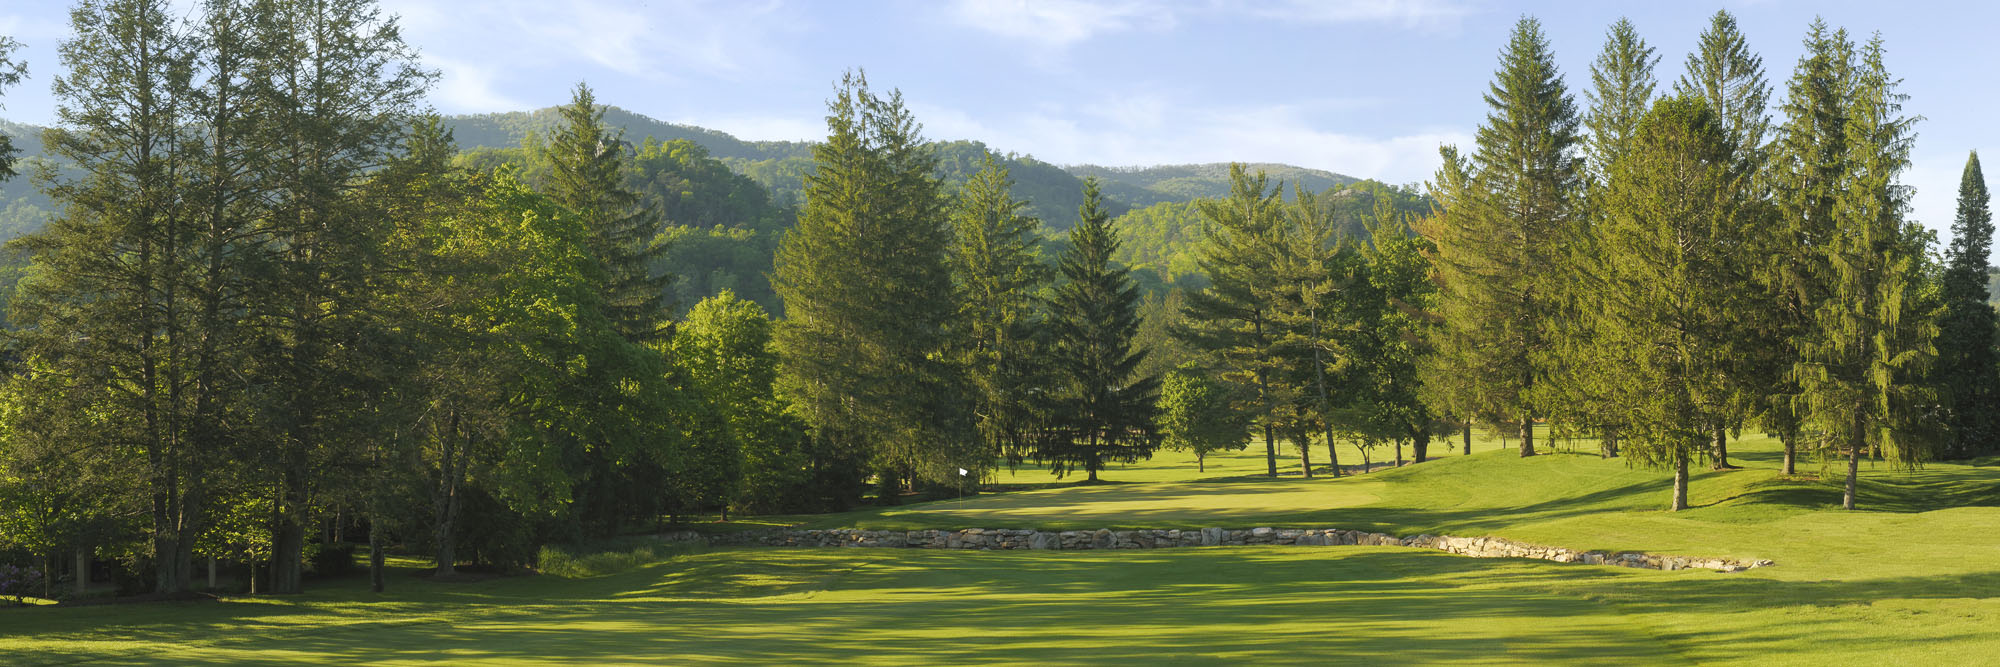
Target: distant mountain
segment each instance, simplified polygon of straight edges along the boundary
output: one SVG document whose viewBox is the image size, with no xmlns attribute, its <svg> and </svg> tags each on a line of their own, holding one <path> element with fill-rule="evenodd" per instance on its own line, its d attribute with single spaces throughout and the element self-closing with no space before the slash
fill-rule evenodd
<svg viewBox="0 0 2000 667">
<path fill-rule="evenodd" d="M 1114 217 L 1136 208 L 1228 195 L 1227 163 L 1139 167 L 1059 166 L 1025 155 L 1001 152 L 976 141 L 938 141 L 941 174 L 954 189 L 979 169 L 986 155 L 993 154 L 1015 179 L 1015 194 L 1030 203 L 1026 212 L 1042 219 L 1054 233 L 1074 225 L 1085 177 L 1096 176 L 1102 183 L 1109 211 Z M 660 141 L 687 140 L 706 148 L 710 156 L 768 189 L 779 207 L 797 203 L 805 175 L 811 171 L 812 142 L 743 140 L 721 131 L 664 121 L 616 107 L 606 107 L 604 119 L 609 126 L 623 130 L 626 139 L 637 145 L 649 137 Z M 518 148 L 531 137 L 544 136 L 559 122 L 555 107 L 532 111 L 450 116 L 445 118 L 462 150 Z M 0 184 L 0 240 L 37 228 L 51 207 L 24 172 L 22 176 Z M 1359 179 L 1341 174 L 1281 164 L 1249 164 L 1289 187 L 1296 182 L 1316 192 L 1351 185 Z M 0 132 L 12 136 L 22 155 L 32 161 L 41 157 L 40 127 L 0 120 Z"/>
<path fill-rule="evenodd" d="M 1110 167 L 1083 165 L 1067 167 L 1066 171 L 1080 178 L 1094 176 L 1104 183 L 1107 192 L 1137 207 L 1169 202 L 1183 202 L 1201 198 L 1220 198 L 1229 195 L 1229 162 L 1141 167 Z M 1357 183 L 1362 179 L 1326 171 L 1274 163 L 1245 163 L 1250 172 L 1264 171 L 1274 184 L 1281 182 L 1288 195 L 1296 184 L 1309 191 L 1320 192 Z"/>
</svg>

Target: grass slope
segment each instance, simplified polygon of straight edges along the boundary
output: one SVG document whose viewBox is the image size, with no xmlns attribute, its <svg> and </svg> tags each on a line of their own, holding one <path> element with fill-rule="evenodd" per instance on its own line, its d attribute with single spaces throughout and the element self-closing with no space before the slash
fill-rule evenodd
<svg viewBox="0 0 2000 667">
<path fill-rule="evenodd" d="M 1867 471 L 1861 512 L 1840 512 L 1831 484 L 1778 479 L 1769 442 L 1737 445 L 1742 471 L 1704 472 L 1694 479 L 1694 511 L 1665 514 L 1665 476 L 1576 453 L 1522 459 L 1497 451 L 1340 480 L 1244 478 L 1241 467 L 1263 468 L 1259 458 L 1232 459 L 1216 477 L 1134 468 L 1126 476 L 1158 475 L 1161 481 L 1040 490 L 822 517 L 825 526 L 1312 525 L 1504 536 L 1566 546 L 1773 558 L 1780 565 L 1741 573 L 1643 571 L 1516 560 L 1481 560 L 1417 550 L 1372 547 L 1184 549 L 1135 552 L 948 552 L 860 549 L 817 550 L 727 549 L 692 553 L 619 574 L 571 579 L 543 575 L 451 585 L 398 575 L 385 596 L 367 594 L 360 579 L 331 582 L 299 597 L 234 598 L 220 602 L 0 610 L 0 656 L 19 663 L 312 662 L 596 663 L 779 662 L 1323 662 L 1899 664 L 1991 662 L 2000 647 L 2000 506 L 1994 468 L 1938 464 L 1914 474 Z"/>
</svg>

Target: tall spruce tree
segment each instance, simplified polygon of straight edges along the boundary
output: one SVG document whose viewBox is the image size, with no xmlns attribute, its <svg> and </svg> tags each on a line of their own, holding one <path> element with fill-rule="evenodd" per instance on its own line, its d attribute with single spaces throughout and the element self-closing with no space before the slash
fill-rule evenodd
<svg viewBox="0 0 2000 667">
<path fill-rule="evenodd" d="M 1947 395 L 1949 433 L 1944 454 L 1953 458 L 1992 453 L 2000 443 L 2000 359 L 1996 359 L 1996 316 L 1988 292 L 1989 268 L 1994 230 L 1989 204 L 1990 196 L 1976 151 L 1969 156 L 1961 178 L 1951 245 L 1947 253 L 1943 287 L 1946 311 L 1940 325 L 1938 343 L 1940 384 Z"/>
<path fill-rule="evenodd" d="M 1764 144 L 1770 123 L 1766 110 L 1769 94 L 1760 57 L 1751 51 L 1732 14 L 1720 10 L 1711 19 L 1710 26 L 1700 35 L 1698 50 L 1688 56 L 1684 75 L 1675 83 L 1675 93 L 1704 101 L 1717 116 L 1729 139 L 1734 159 L 1742 161 L 1757 195 L 1745 205 L 1768 214 L 1769 200 L 1762 173 L 1768 155 Z M 1783 380 L 1787 363 L 1783 339 L 1796 322 L 1784 308 L 1760 308 L 1752 313 L 1759 326 L 1749 327 L 1738 341 L 1738 364 L 1728 375 L 1738 394 L 1732 408 L 1715 424 L 1713 462 L 1717 469 L 1733 468 L 1728 459 L 1726 428 L 1742 422 L 1755 413 L 1766 429 L 1788 442 L 1795 440 L 1799 421 L 1784 396 L 1797 392 Z M 1768 237 L 1773 231 L 1764 226 L 1762 236 Z M 1773 294 L 1772 303 L 1783 302 Z"/>
<path fill-rule="evenodd" d="M 1674 86 L 1676 94 L 1696 96 L 1706 102 L 1719 119 L 1737 156 L 1749 162 L 1753 176 L 1762 168 L 1766 137 L 1770 128 L 1767 107 L 1770 90 L 1765 78 L 1762 58 L 1753 52 L 1737 26 L 1736 18 L 1725 10 L 1719 10 L 1711 19 L 1710 27 L 1700 34 L 1698 50 L 1688 56 L 1684 73 Z"/>
<path fill-rule="evenodd" d="M 1621 18 L 1608 29 L 1603 49 L 1590 69 L 1592 87 L 1585 92 L 1589 107 L 1583 122 L 1589 136 L 1582 142 L 1588 168 L 1594 177 L 1601 180 L 1607 178 L 1611 165 L 1628 151 L 1639 119 L 1651 106 L 1653 93 L 1657 83 L 1653 71 L 1660 59 L 1638 33 L 1629 19 Z"/>
<path fill-rule="evenodd" d="M 959 194 L 952 210 L 953 240 L 951 263 L 959 295 L 955 345 L 976 398 L 975 411 L 979 432 L 992 458 L 1004 455 L 1012 462 L 1024 454 L 1024 438 L 1031 420 L 1030 397 L 1037 383 L 1036 335 L 1040 318 L 1039 291 L 1048 283 L 1051 272 L 1039 255 L 1040 220 L 1022 213 L 1028 202 L 1013 198 L 1010 173 L 989 154 L 983 165 Z"/>
<path fill-rule="evenodd" d="M 629 341 L 654 343 L 669 337 L 671 305 L 666 300 L 672 274 L 654 271 L 654 264 L 668 249 L 660 242 L 661 222 L 657 213 L 642 203 L 638 194 L 625 186 L 626 143 L 603 124 L 604 107 L 598 105 L 590 88 L 582 82 L 574 88 L 571 103 L 558 109 L 560 122 L 548 135 L 545 145 L 551 169 L 548 190 L 554 199 L 583 217 L 592 234 L 592 251 L 605 268 L 606 311 Z"/>
<path fill-rule="evenodd" d="M 1882 39 L 1870 39 L 1855 61 L 1852 52 L 1830 54 L 1855 64 L 1843 99 L 1840 129 L 1843 171 L 1836 173 L 1828 204 L 1827 236 L 1812 247 L 1808 267 L 1824 290 L 1810 305 L 1812 326 L 1804 334 L 1795 370 L 1808 423 L 1820 436 L 1825 454 L 1846 458 L 1847 470 L 1843 508 L 1855 508 L 1859 459 L 1872 450 L 1898 467 L 1921 464 L 1931 453 L 1918 425 L 1918 414 L 1935 400 L 1919 381 L 1935 355 L 1936 314 L 1922 311 L 1920 266 L 1926 237 L 1904 218 L 1910 191 L 1897 180 L 1908 165 L 1914 119 L 1900 115 L 1903 96 L 1886 70 Z M 1814 34 L 1823 33 L 1822 24 L 1815 23 Z"/>
<path fill-rule="evenodd" d="M 1737 313 L 1754 308 L 1761 293 L 1750 274 L 1751 263 L 1741 252 L 1756 220 L 1746 203 L 1753 194 L 1749 176 L 1734 155 L 1721 120 L 1701 101 L 1680 95 L 1657 103 L 1638 126 L 1631 152 L 1613 165 L 1603 200 L 1602 261 L 1594 271 L 1603 288 L 1593 313 L 1602 345 L 1627 354 L 1606 357 L 1618 383 L 1606 383 L 1626 411 L 1621 451 L 1634 463 L 1673 470 L 1672 510 L 1686 509 L 1689 464 L 1707 455 L 1711 428 L 1731 409 L 1735 393 L 1728 378 L 1735 358 L 1733 344 L 1745 326 Z"/>
<path fill-rule="evenodd" d="M 1120 243 L 1102 205 L 1099 184 L 1094 178 L 1086 179 L 1079 223 L 1069 231 L 1070 244 L 1057 263 L 1063 279 L 1051 301 L 1049 351 L 1052 381 L 1045 416 L 1033 456 L 1060 477 L 1081 468 L 1094 483 L 1099 473 L 1108 463 L 1131 463 L 1149 457 L 1161 442 L 1157 427 L 1159 379 L 1134 373 L 1146 352 L 1134 349 L 1133 339 L 1138 329 L 1138 293 L 1127 268 L 1111 263 Z"/>
<path fill-rule="evenodd" d="M 1440 299 L 1445 359 L 1474 385 L 1484 412 L 1520 427 L 1520 455 L 1534 456 L 1534 421 L 1548 413 L 1549 379 L 1554 368 L 1565 287 L 1570 278 L 1566 257 L 1581 207 L 1582 173 L 1576 154 L 1579 121 L 1574 103 L 1563 83 L 1539 21 L 1529 16 L 1518 21 L 1485 101 L 1491 110 L 1476 134 L 1476 150 L 1468 165 L 1447 148 L 1436 195 L 1447 213 L 1427 232 L 1438 246 L 1437 269 L 1444 286 Z"/>
<path fill-rule="evenodd" d="M 812 470 L 828 504 L 852 502 L 863 470 L 870 465 L 885 484 L 885 501 L 911 477 L 940 482 L 957 479 L 956 468 L 977 468 L 986 463 L 966 411 L 962 379 L 947 358 L 950 325 L 957 312 L 949 265 L 950 227 L 935 161 L 898 92 L 882 98 L 871 91 L 863 73 L 845 74 L 829 104 L 828 139 L 814 149 L 815 170 L 808 178 L 797 225 L 784 238 L 775 260 L 773 288 L 784 301 L 787 318 L 775 336 L 782 358 L 781 389 L 813 427 Z"/>
<path fill-rule="evenodd" d="M 1782 443 L 1784 475 L 1795 474 L 1799 448 L 1805 436 L 1805 409 L 1797 368 L 1806 353 L 1804 348 L 1814 325 L 1814 312 L 1831 288 L 1823 271 L 1825 250 L 1832 241 L 1835 198 L 1851 168 L 1845 128 L 1853 76 L 1853 45 L 1846 33 L 1816 19 L 1804 40 L 1806 52 L 1796 65 L 1780 110 L 1784 118 L 1770 147 L 1769 168 L 1764 174 L 1775 210 L 1775 232 L 1758 236 L 1766 245 L 1758 252 L 1778 260 L 1761 263 L 1760 279 L 1773 296 L 1767 337 L 1781 342 L 1768 348 L 1767 368 L 1773 371 L 1764 417 L 1765 427 L 1775 431 Z"/>
<path fill-rule="evenodd" d="M 1241 410 L 1263 423 L 1268 475 L 1277 477 L 1276 428 L 1271 419 L 1278 403 L 1273 376 L 1275 359 L 1269 350 L 1276 336 L 1269 299 L 1275 292 L 1276 277 L 1270 270 L 1282 230 L 1283 208 L 1280 189 L 1271 185 L 1262 171 L 1251 177 L 1239 163 L 1230 168 L 1230 195 L 1224 199 L 1197 202 L 1205 219 L 1205 238 L 1198 263 L 1211 281 L 1206 289 L 1185 293 L 1184 325 L 1175 329 L 1175 336 L 1211 356 L 1217 372 L 1225 380 L 1245 389 L 1237 393 L 1245 402 Z"/>
<path fill-rule="evenodd" d="M 1605 345 L 1606 338 L 1591 328 L 1602 320 L 1589 316 L 1600 308 L 1605 286 L 1593 282 L 1594 274 L 1587 269 L 1599 262 L 1603 253 L 1601 228 L 1610 212 L 1604 200 L 1610 174 L 1617 161 L 1630 152 L 1640 118 L 1651 108 L 1656 81 L 1654 71 L 1659 59 L 1627 18 L 1611 25 L 1599 56 L 1592 66 L 1584 123 L 1589 131 L 1582 148 L 1589 174 L 1585 211 L 1574 218 L 1575 229 L 1563 260 L 1576 269 L 1564 286 L 1561 334 L 1556 340 L 1562 351 L 1554 361 L 1559 379 L 1549 411 L 1573 434 L 1597 436 L 1603 456 L 1615 456 L 1628 408 L 1614 397 L 1620 378 L 1606 367 L 1615 365 L 1625 352 Z"/>
</svg>

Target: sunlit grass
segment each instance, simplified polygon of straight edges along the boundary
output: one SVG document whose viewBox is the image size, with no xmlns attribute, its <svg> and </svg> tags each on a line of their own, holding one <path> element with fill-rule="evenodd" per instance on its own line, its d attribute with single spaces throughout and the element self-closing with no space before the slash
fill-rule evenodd
<svg viewBox="0 0 2000 667">
<path fill-rule="evenodd" d="M 1861 512 L 1840 512 L 1834 483 L 1780 479 L 1774 443 L 1752 439 L 1733 446 L 1741 471 L 1702 471 L 1694 477 L 1694 510 L 1665 513 L 1666 475 L 1578 451 L 1522 459 L 1493 445 L 1424 464 L 1343 479 L 1261 478 L 1261 453 L 1208 476 L 1132 468 L 1162 481 L 1053 488 L 814 517 L 815 525 L 997 527 L 1306 525 L 1507 537 L 1563 546 L 1774 559 L 1780 565 L 1739 573 L 1641 571 L 1372 547 L 1262 547 L 1101 552 L 986 552 L 871 549 L 719 549 L 690 553 L 613 574 L 574 577 L 532 576 L 449 584 L 408 576 L 417 563 L 401 561 L 385 595 L 370 594 L 361 578 L 316 583 L 306 595 L 204 602 L 0 610 L 0 662 L 28 664 L 81 661 L 117 664 L 213 662 L 474 663 L 846 663 L 1337 662 L 1872 664 L 1958 664 L 1991 661 L 2000 649 L 2000 473 L 1990 466 L 1934 465 L 1915 473 L 1865 469 Z M 629 552 L 605 572 L 632 566 Z"/>
</svg>

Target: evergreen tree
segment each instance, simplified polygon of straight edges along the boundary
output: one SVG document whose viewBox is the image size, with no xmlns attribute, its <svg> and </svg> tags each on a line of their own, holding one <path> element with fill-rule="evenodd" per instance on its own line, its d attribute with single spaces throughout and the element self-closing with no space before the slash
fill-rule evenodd
<svg viewBox="0 0 2000 667">
<path fill-rule="evenodd" d="M 1468 164 L 1448 148 L 1435 195 L 1447 212 L 1427 233 L 1438 246 L 1437 269 L 1444 286 L 1440 300 L 1444 363 L 1455 367 L 1475 389 L 1482 411 L 1519 426 L 1522 456 L 1534 455 L 1533 422 L 1548 413 L 1546 382 L 1554 372 L 1565 286 L 1570 278 L 1566 259 L 1579 210 L 1582 180 L 1574 149 L 1579 140 L 1576 108 L 1565 88 L 1538 20 L 1524 17 L 1516 26 L 1486 100 L 1491 110 L 1476 134 L 1477 149 Z"/>
<path fill-rule="evenodd" d="M 1030 394 L 1037 385 L 1035 338 L 1039 317 L 1038 291 L 1048 282 L 1050 272 L 1039 256 L 1039 220 L 1020 213 L 1026 202 L 1012 198 L 1009 172 L 988 155 L 982 169 L 967 182 L 952 211 L 954 233 L 951 261 L 959 293 L 956 343 L 977 402 L 974 409 L 980 434 L 991 456 L 1007 455 L 1011 462 L 1023 455 L 1023 440 L 1030 418 Z"/>
<path fill-rule="evenodd" d="M 1576 225 L 1564 261 L 1575 269 L 1564 286 L 1561 333 L 1555 340 L 1562 350 L 1552 361 L 1560 381 L 1552 387 L 1551 416 L 1563 422 L 1561 429 L 1570 434 L 1597 436 L 1604 456 L 1615 456 L 1628 407 L 1613 398 L 1621 378 L 1607 370 L 1625 351 L 1605 347 L 1605 337 L 1592 329 L 1604 286 L 1594 282 L 1588 268 L 1601 261 L 1603 217 L 1612 214 L 1604 200 L 1610 174 L 1616 162 L 1629 153 L 1640 118 L 1651 108 L 1656 81 L 1653 72 L 1659 59 L 1628 20 L 1622 18 L 1609 29 L 1603 49 L 1591 69 L 1592 87 L 1585 92 L 1589 105 L 1583 120 L 1589 132 L 1582 149 L 1590 175 L 1584 212 L 1573 219 Z"/>
<path fill-rule="evenodd" d="M 1996 317 L 1987 286 L 1994 228 L 1989 207 L 1989 194 L 1976 151 L 1970 155 L 1962 174 L 1952 241 L 1947 254 L 1943 285 L 1946 312 L 1941 322 L 1938 343 L 1940 383 L 1947 396 L 1949 434 L 1944 455 L 1955 457 L 1973 456 L 1993 451 L 2000 442 L 2000 359 L 1996 359 L 1995 339 Z"/>
<path fill-rule="evenodd" d="M 603 125 L 604 108 L 597 104 L 590 87 L 580 82 L 574 90 L 571 103 L 557 109 L 562 122 L 549 134 L 545 144 L 550 168 L 548 191 L 555 200 L 582 216 L 592 233 L 592 252 L 605 267 L 606 311 L 629 341 L 652 342 L 666 339 L 672 330 L 668 317 L 673 307 L 665 301 L 673 275 L 654 271 L 654 262 L 668 250 L 659 240 L 661 225 L 658 215 L 625 185 L 626 144 Z"/>
<path fill-rule="evenodd" d="M 1145 351 L 1133 349 L 1132 340 L 1139 326 L 1137 314 L 1138 293 L 1126 268 L 1111 264 L 1119 242 L 1104 209 L 1096 179 L 1086 180 L 1079 222 L 1069 233 L 1070 244 L 1057 263 L 1065 281 L 1057 287 L 1051 303 L 1049 352 L 1053 379 L 1044 424 L 1032 457 L 1060 477 L 1080 467 L 1093 483 L 1107 463 L 1130 463 L 1150 457 L 1161 441 L 1156 424 L 1159 378 L 1135 375 Z"/>
<path fill-rule="evenodd" d="M 380 388 L 368 372 L 376 293 L 368 289 L 369 276 L 385 268 L 380 251 L 391 224 L 357 196 L 370 173 L 391 159 L 436 73 L 419 67 L 415 51 L 402 41 L 399 27 L 369 0 L 253 3 L 242 24 L 256 46 L 245 68 L 245 106 L 256 110 L 255 140 L 264 152 L 254 164 L 271 196 L 259 228 L 273 244 L 262 294 L 252 303 L 259 350 L 249 376 L 277 389 L 259 416 L 275 442 L 263 452 L 278 488 L 273 549 L 273 591 L 287 593 L 301 591 L 307 527 L 313 524 L 313 499 L 337 470 L 329 461 L 354 459 L 371 434 L 364 407 L 377 401 Z"/>
<path fill-rule="evenodd" d="M 776 335 L 783 366 L 779 385 L 813 429 L 812 468 L 825 504 L 851 503 L 864 466 L 872 465 L 885 486 L 885 501 L 911 477 L 941 482 L 958 478 L 957 468 L 982 468 L 986 464 L 966 414 L 962 381 L 945 358 L 950 324 L 957 314 L 948 262 L 950 227 L 933 154 L 928 153 L 898 92 L 882 98 L 869 91 L 864 75 L 850 72 L 829 104 L 828 139 L 814 149 L 816 168 L 808 180 L 797 226 L 785 235 L 774 264 L 773 287 L 784 301 L 787 319 Z"/>
<path fill-rule="evenodd" d="M 1710 429 L 1730 411 L 1735 394 L 1728 377 L 1734 361 L 1733 341 L 1742 336 L 1743 321 L 1736 313 L 1754 308 L 1760 294 L 1742 250 L 1756 220 L 1746 204 L 1753 194 L 1749 176 L 1734 155 L 1724 126 L 1703 102 L 1683 95 L 1659 102 L 1641 121 L 1631 152 L 1613 165 L 1604 198 L 1603 260 L 1596 271 L 1603 288 L 1593 329 L 1608 348 L 1626 351 L 1607 367 L 1621 382 L 1607 384 L 1628 413 L 1621 431 L 1623 453 L 1634 463 L 1674 470 L 1672 510 L 1686 509 L 1689 464 L 1707 455 Z"/>
<path fill-rule="evenodd" d="M 48 190 L 61 212 L 40 232 L 15 243 L 33 256 L 34 268 L 10 306 L 27 381 L 79 401 L 32 401 L 24 409 L 53 408 L 60 412 L 23 414 L 19 419 L 50 431 L 83 436 L 71 444 L 100 453 L 112 469 L 134 471 L 146 493 L 147 547 L 154 564 L 154 591 L 169 594 L 191 589 L 194 541 L 210 521 L 218 485 L 210 471 L 228 469 L 231 453 L 202 437 L 188 409 L 192 374 L 182 360 L 191 359 L 194 340 L 188 326 L 189 228 L 180 148 L 186 140 L 189 38 L 177 29 L 164 2 L 133 1 L 81 3 L 70 12 L 75 36 L 59 48 L 68 73 L 54 80 L 58 125 L 44 136 L 48 151 L 75 164 L 80 176 L 53 184 Z"/>
<path fill-rule="evenodd" d="M 1768 151 L 1764 144 L 1770 121 L 1765 111 L 1770 91 L 1765 81 L 1761 58 L 1751 51 L 1732 14 L 1719 10 L 1699 39 L 1698 50 L 1688 56 L 1685 74 L 1675 83 L 1675 93 L 1704 101 L 1718 118 L 1729 139 L 1734 157 L 1742 163 L 1758 193 L 1746 206 L 1768 213 L 1769 197 L 1763 173 Z M 1718 469 L 1734 468 L 1728 461 L 1726 429 L 1757 413 L 1767 430 L 1778 434 L 1786 443 L 1796 439 L 1798 419 L 1784 395 L 1797 393 L 1784 379 L 1790 361 L 1784 353 L 1784 339 L 1798 322 L 1783 308 L 1759 308 L 1751 313 L 1758 325 L 1746 329 L 1737 344 L 1739 364 L 1728 374 L 1738 394 L 1733 406 L 1714 427 L 1713 465 Z M 1767 228 L 1752 242 L 1769 242 L 1771 230 Z M 1773 293 L 1770 302 L 1782 303 L 1784 299 Z"/>
<path fill-rule="evenodd" d="M 13 60 L 12 53 L 22 47 L 19 42 L 5 35 L 0 35 L 0 92 L 19 83 L 26 74 L 25 63 Z M 19 150 L 12 145 L 11 137 L 0 134 L 0 182 L 17 175 L 13 168 L 16 158 L 13 157 Z M 0 109 L 4 109 L 4 105 L 0 105 Z"/>
<path fill-rule="evenodd" d="M 1896 180 L 1908 165 L 1913 119 L 1899 115 L 1904 97 L 1886 70 L 1882 40 L 1877 36 L 1863 48 L 1857 63 L 1849 51 L 1829 54 L 1853 62 L 1851 83 L 1844 92 L 1840 128 L 1843 171 L 1833 173 L 1824 238 L 1812 246 L 1807 267 L 1823 290 L 1809 306 L 1812 320 L 1800 344 L 1801 357 L 1795 368 L 1807 422 L 1820 437 L 1826 454 L 1847 458 L 1847 475 L 1842 507 L 1855 508 L 1859 458 L 1872 450 L 1900 467 L 1921 464 L 1931 453 L 1918 426 L 1918 414 L 1934 400 L 1917 381 L 1934 356 L 1935 313 L 1924 312 L 1918 294 L 1925 237 L 1902 217 L 1908 206 L 1908 189 Z M 1823 33 L 1823 24 L 1814 24 L 1814 35 Z"/>
<path fill-rule="evenodd" d="M 1675 94 L 1693 96 L 1704 100 L 1718 117 L 1738 158 L 1750 163 L 1753 177 L 1762 169 L 1766 135 L 1770 124 L 1766 109 L 1770 91 L 1766 81 L 1761 57 L 1751 51 L 1733 16 L 1725 10 L 1718 10 L 1711 20 L 1710 27 L 1701 34 L 1697 51 L 1688 56 L 1684 74 L 1675 84 Z"/>
<path fill-rule="evenodd" d="M 1281 191 L 1270 185 L 1262 172 L 1250 177 L 1239 163 L 1231 165 L 1231 195 L 1223 200 L 1200 200 L 1198 204 L 1205 219 L 1205 239 L 1199 264 L 1212 282 L 1207 289 L 1186 293 L 1185 326 L 1176 330 L 1176 336 L 1209 355 L 1222 378 L 1247 390 L 1238 393 L 1245 401 L 1243 411 L 1263 421 L 1268 475 L 1277 476 L 1275 424 L 1271 420 L 1279 402 L 1273 385 L 1274 359 L 1269 350 L 1277 334 L 1272 324 L 1272 305 L 1265 300 L 1276 294 L 1277 277 L 1270 271 L 1283 221 Z"/>
<path fill-rule="evenodd" d="M 1656 81 L 1653 71 L 1660 59 L 1639 35 L 1629 19 L 1621 18 L 1608 30 L 1603 50 L 1590 68 L 1592 88 L 1585 92 L 1589 105 L 1582 124 L 1590 131 L 1582 147 L 1591 173 L 1599 180 L 1607 179 L 1612 164 L 1628 151 L 1639 119 L 1650 108 Z"/>
</svg>

